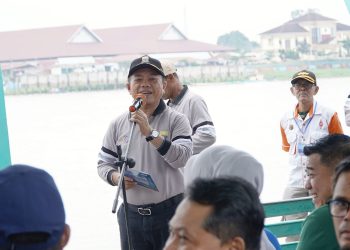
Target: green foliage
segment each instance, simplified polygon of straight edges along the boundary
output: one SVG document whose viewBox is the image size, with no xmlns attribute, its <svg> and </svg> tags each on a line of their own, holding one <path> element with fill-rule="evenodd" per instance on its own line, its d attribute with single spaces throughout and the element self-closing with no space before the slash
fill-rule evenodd
<svg viewBox="0 0 350 250">
<path fill-rule="evenodd" d="M 301 9 L 295 9 L 297 10 L 293 10 L 291 13 L 292 20 L 293 19 L 295 19 L 300 17 L 301 16 L 305 15 L 305 11 Z"/>
<path fill-rule="evenodd" d="M 260 47 L 259 43 L 255 42 L 256 41 L 252 41 L 250 42 L 253 49 L 258 48 Z"/>
<path fill-rule="evenodd" d="M 232 31 L 232 32 L 219 36 L 219 37 L 216 44 L 234 48 L 237 51 L 242 53 L 251 51 L 252 47 L 255 46 L 253 47 L 259 46 L 255 43 L 252 44 L 249 40 L 245 35 L 238 31 Z"/>
<path fill-rule="evenodd" d="M 301 42 L 300 41 L 297 45 L 297 49 L 299 53 L 303 54 L 307 54 L 310 53 L 310 45 L 305 41 Z"/>
<path fill-rule="evenodd" d="M 264 54 L 266 54 L 266 58 L 267 60 L 271 60 L 274 56 L 274 52 L 272 51 L 268 51 Z"/>
<path fill-rule="evenodd" d="M 348 58 L 350 55 L 350 39 L 347 39 L 342 41 L 341 40 L 342 46 L 345 50 L 346 48 Z"/>
<path fill-rule="evenodd" d="M 299 59 L 299 56 L 298 52 L 297 52 L 290 50 L 279 50 L 280 56 L 280 57 L 282 60 L 289 59 Z"/>
</svg>

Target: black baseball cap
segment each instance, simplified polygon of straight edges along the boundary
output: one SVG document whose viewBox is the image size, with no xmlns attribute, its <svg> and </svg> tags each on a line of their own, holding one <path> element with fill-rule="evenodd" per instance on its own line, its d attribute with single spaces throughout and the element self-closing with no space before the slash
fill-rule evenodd
<svg viewBox="0 0 350 250">
<path fill-rule="evenodd" d="M 298 79 L 303 79 L 307 81 L 312 84 L 316 85 L 316 77 L 314 73 L 310 71 L 306 70 L 302 70 L 294 74 L 292 79 L 291 82 L 293 84 L 295 84 Z"/>
<path fill-rule="evenodd" d="M 137 70 L 144 68 L 148 68 L 152 69 L 161 75 L 165 77 L 162 66 L 160 61 L 147 55 L 145 55 L 132 61 L 129 71 L 128 76 L 129 77 Z"/>
</svg>

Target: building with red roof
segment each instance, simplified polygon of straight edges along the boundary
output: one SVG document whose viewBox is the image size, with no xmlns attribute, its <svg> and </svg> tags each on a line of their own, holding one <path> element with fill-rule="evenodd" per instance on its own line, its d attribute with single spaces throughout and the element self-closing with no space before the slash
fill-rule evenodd
<svg viewBox="0 0 350 250">
<path fill-rule="evenodd" d="M 150 54 L 160 59 L 172 57 L 183 58 L 191 58 L 202 57 L 211 58 L 214 54 L 233 51 L 232 48 L 191 40 L 187 38 L 184 34 L 171 23 L 101 29 L 90 29 L 83 25 L 64 26 L 25 30 L 0 32 L 0 62 L 4 75 L 4 82 L 17 87 L 25 86 L 63 87 L 87 83 L 120 83 L 124 82 L 129 62 L 135 58 L 145 54 Z"/>
<path fill-rule="evenodd" d="M 67 26 L 4 32 L 0 32 L 0 63 L 19 62 L 27 61 L 50 60 L 65 57 L 113 57 L 144 54 L 165 54 L 194 53 L 201 52 L 210 53 L 232 51 L 232 48 L 190 40 L 172 24 L 168 23 L 164 24 L 160 24 L 92 30 L 83 25 Z"/>
</svg>

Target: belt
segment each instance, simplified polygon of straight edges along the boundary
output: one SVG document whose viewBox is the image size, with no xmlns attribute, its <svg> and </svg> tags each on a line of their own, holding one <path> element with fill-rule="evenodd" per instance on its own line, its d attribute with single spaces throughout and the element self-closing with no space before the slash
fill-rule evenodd
<svg viewBox="0 0 350 250">
<path fill-rule="evenodd" d="M 145 216 L 156 215 L 161 213 L 165 211 L 163 210 L 169 208 L 176 206 L 175 207 L 182 201 L 183 197 L 183 193 L 181 193 L 177 195 L 170 198 L 159 203 L 155 204 L 136 205 L 128 204 L 128 207 L 129 211 L 136 213 L 140 215 Z"/>
</svg>

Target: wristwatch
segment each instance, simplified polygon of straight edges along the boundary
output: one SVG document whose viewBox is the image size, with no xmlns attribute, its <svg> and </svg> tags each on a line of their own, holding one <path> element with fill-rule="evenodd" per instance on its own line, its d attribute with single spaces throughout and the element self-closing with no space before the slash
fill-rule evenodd
<svg viewBox="0 0 350 250">
<path fill-rule="evenodd" d="M 146 140 L 147 142 L 152 141 L 152 140 L 160 135 L 159 131 L 155 130 L 152 130 L 149 136 L 146 137 Z"/>
</svg>

